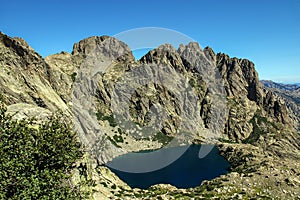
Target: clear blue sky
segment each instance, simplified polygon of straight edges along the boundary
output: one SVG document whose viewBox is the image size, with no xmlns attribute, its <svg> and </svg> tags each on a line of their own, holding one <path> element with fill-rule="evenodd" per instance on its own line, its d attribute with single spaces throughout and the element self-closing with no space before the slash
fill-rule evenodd
<svg viewBox="0 0 300 200">
<path fill-rule="evenodd" d="M 129 29 L 143 27 L 162 27 L 176 30 L 185 34 L 199 42 L 202 47 L 210 46 L 217 52 L 223 52 L 235 57 L 248 58 L 255 63 L 261 79 L 270 79 L 280 82 L 300 82 L 300 1 L 296 0 L 189 0 L 105 0 L 101 1 L 91 0 L 35 0 L 10 0 L 1 2 L 0 9 L 0 31 L 12 36 L 18 36 L 23 38 L 38 52 L 43 56 L 63 51 L 71 52 L 73 44 L 86 37 L 94 35 L 113 35 Z"/>
</svg>

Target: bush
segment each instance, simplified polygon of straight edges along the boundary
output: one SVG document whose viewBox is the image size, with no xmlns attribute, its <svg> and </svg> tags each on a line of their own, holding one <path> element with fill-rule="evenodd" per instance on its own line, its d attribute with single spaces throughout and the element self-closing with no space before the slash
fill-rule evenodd
<svg viewBox="0 0 300 200">
<path fill-rule="evenodd" d="M 38 126 L 34 125 L 33 120 L 23 120 L 17 121 L 12 119 L 13 116 L 5 115 L 6 109 L 0 101 L 0 199 L 76 199 L 81 198 L 80 190 L 69 183 L 70 173 L 73 168 L 76 161 L 82 157 L 82 152 L 75 133 L 71 130 L 70 125 L 62 122 L 61 118 L 57 117 L 53 117 L 48 121 L 42 123 Z"/>
<path fill-rule="evenodd" d="M 106 121 L 108 121 L 110 125 L 110 126 L 115 127 L 118 125 L 114 118 L 113 114 L 111 114 L 108 116 L 107 116 L 100 112 L 98 112 L 96 113 L 97 119 L 97 120 Z"/>
<path fill-rule="evenodd" d="M 77 74 L 76 72 L 75 72 L 71 74 L 71 78 L 73 82 L 75 82 Z"/>
<path fill-rule="evenodd" d="M 157 132 L 153 137 L 153 141 L 157 141 L 163 144 L 163 145 L 167 145 L 173 138 L 172 136 L 169 136 L 161 132 Z"/>
</svg>

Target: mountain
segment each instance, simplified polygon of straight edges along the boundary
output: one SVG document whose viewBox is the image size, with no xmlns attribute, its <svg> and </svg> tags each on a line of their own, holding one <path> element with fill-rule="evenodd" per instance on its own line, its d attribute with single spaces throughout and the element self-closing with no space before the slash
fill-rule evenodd
<svg viewBox="0 0 300 200">
<path fill-rule="evenodd" d="M 297 84 L 288 84 L 276 83 L 272 81 L 268 81 L 262 80 L 261 82 L 265 88 L 284 99 L 288 109 L 289 109 L 290 117 L 294 119 L 293 121 L 295 122 L 295 126 L 299 131 L 300 129 L 299 125 L 300 121 L 300 114 L 299 116 L 300 110 L 300 86 Z"/>
<path fill-rule="evenodd" d="M 298 83 L 293 84 L 289 84 L 277 83 L 270 80 L 261 80 L 261 82 L 265 87 L 270 88 L 284 90 L 292 91 L 293 90 L 298 90 L 300 88 L 300 84 Z"/>
<path fill-rule="evenodd" d="M 43 58 L 30 47 L 23 39 L 10 37 L 0 32 L 0 89 L 9 113 L 17 113 L 14 118 L 36 117 L 40 120 L 59 110 L 63 112 L 67 119 L 73 119 L 74 126 L 82 143 L 86 146 L 87 152 L 81 163 L 87 167 L 89 178 L 95 181 L 95 199 L 112 198 L 134 198 L 159 197 L 169 199 L 197 196 L 204 197 L 214 196 L 223 198 L 256 197 L 267 198 L 284 197 L 295 198 L 300 195 L 298 189 L 300 185 L 299 176 L 300 172 L 299 131 L 296 130 L 298 122 L 294 113 L 286 104 L 286 100 L 274 91 L 265 88 L 260 82 L 253 63 L 246 59 L 231 58 L 222 52 L 217 54 L 209 47 L 202 49 L 194 42 L 181 46 L 177 49 L 168 44 L 164 44 L 150 51 L 139 60 L 135 60 L 129 47 L 124 43 L 110 36 L 95 36 L 84 39 L 74 44 L 72 53 L 63 52 Z M 157 185 L 146 190 L 132 189 L 114 175 L 104 164 L 116 156 L 129 152 L 156 149 L 165 146 L 173 146 L 194 143 L 213 143 L 217 145 L 221 153 L 231 164 L 230 173 L 203 183 L 197 187 L 189 189 L 180 189 L 167 185 Z M 73 181 L 74 185 L 81 175 L 75 169 Z"/>
</svg>

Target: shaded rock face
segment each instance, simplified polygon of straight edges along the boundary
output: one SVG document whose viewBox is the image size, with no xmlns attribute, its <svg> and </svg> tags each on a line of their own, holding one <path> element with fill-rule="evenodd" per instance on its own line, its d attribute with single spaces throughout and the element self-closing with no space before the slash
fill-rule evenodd
<svg viewBox="0 0 300 200">
<path fill-rule="evenodd" d="M 264 90 L 259 80 L 258 75 L 254 67 L 254 65 L 251 61 L 244 59 L 230 58 L 227 55 L 218 53 L 217 56 L 217 65 L 224 80 L 226 92 L 229 97 L 235 96 L 246 97 L 251 101 L 255 102 L 261 108 L 272 118 L 281 123 L 289 124 L 290 122 L 286 107 L 282 101 L 273 94 L 269 92 Z"/>
<path fill-rule="evenodd" d="M 224 80 L 227 93 L 228 96 L 245 96 L 251 101 L 255 101 L 258 105 L 262 105 L 262 99 L 263 93 L 259 84 L 257 72 L 255 71 L 253 63 L 245 59 L 229 58 L 229 56 L 224 54 L 219 53 L 217 56 L 217 65 L 221 73 Z"/>
<path fill-rule="evenodd" d="M 19 38 L 11 38 L 6 35 L 2 33 L 0 33 L 0 39 L 3 50 L 2 51 L 2 56 L 0 57 L 7 59 L 4 61 L 12 61 L 8 59 L 14 58 L 11 56 L 15 55 L 14 59 L 18 59 L 14 61 L 19 63 L 19 67 L 26 69 L 36 70 L 36 71 L 40 70 L 39 72 L 43 74 L 47 73 L 47 68 L 48 68 L 46 64 L 43 60 L 41 56 L 35 52 L 34 51 L 23 39 Z M 10 53 L 14 55 L 6 54 L 3 54 L 5 53 Z M 6 48 L 6 51 L 3 49 Z"/>
<path fill-rule="evenodd" d="M 285 103 L 283 99 L 281 99 L 275 95 L 270 91 L 265 91 L 266 95 L 264 99 L 264 107 L 266 111 L 278 121 L 284 123 L 282 124 L 287 124 L 291 123 Z"/>
<path fill-rule="evenodd" d="M 256 119 L 265 118 L 271 121 L 289 126 L 290 120 L 287 110 L 283 102 L 272 93 L 264 90 L 259 81 L 253 63 L 245 59 L 230 58 L 227 54 L 215 54 L 213 50 L 208 47 L 202 50 L 197 43 L 182 45 L 177 49 L 168 44 L 163 45 L 149 52 L 138 61 L 135 61 L 130 49 L 126 44 L 114 38 L 106 36 L 87 38 L 75 44 L 71 54 L 64 52 L 43 58 L 33 51 L 25 41 L 19 38 L 13 39 L 1 33 L 0 37 L 1 89 L 7 104 L 24 103 L 35 105 L 53 112 L 58 109 L 63 110 L 69 114 L 72 108 L 76 113 L 74 121 L 78 126 L 81 133 L 81 138 L 92 150 L 98 159 L 103 162 L 108 160 L 109 156 L 135 150 L 142 150 L 146 145 L 150 148 L 159 147 L 184 130 L 189 134 L 186 142 L 190 143 L 194 140 L 203 141 L 214 141 L 221 138 L 240 142 L 257 141 L 256 129 L 268 130 L 268 124 L 264 123 L 259 124 Z M 137 138 L 132 135 L 125 134 L 127 128 L 116 122 L 115 114 L 119 114 L 141 127 L 150 126 L 158 133 L 164 135 L 163 140 L 154 135 L 144 138 Z M 151 120 L 151 112 L 161 117 L 160 122 Z M 136 143 L 135 148 L 130 146 Z M 113 150 L 107 151 L 108 147 Z"/>
</svg>

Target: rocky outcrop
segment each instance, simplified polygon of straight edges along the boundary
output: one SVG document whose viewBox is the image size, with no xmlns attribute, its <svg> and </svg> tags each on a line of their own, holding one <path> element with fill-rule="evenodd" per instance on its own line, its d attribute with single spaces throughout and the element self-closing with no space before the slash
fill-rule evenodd
<svg viewBox="0 0 300 200">
<path fill-rule="evenodd" d="M 290 122 L 285 105 L 278 99 L 272 94 L 267 91 L 264 91 L 262 86 L 259 80 L 258 75 L 254 67 L 254 65 L 251 61 L 244 59 L 230 58 L 227 55 L 219 53 L 217 56 L 217 66 L 221 73 L 224 80 L 225 84 L 226 91 L 228 96 L 235 96 L 247 97 L 250 101 L 254 101 L 260 107 L 265 111 L 266 111 L 269 116 L 273 118 L 277 121 L 281 123 L 287 124 Z"/>
<path fill-rule="evenodd" d="M 255 113 L 259 112 L 261 117 L 266 117 L 273 121 L 290 126 L 291 126 L 291 121 L 286 107 L 283 101 L 275 95 L 265 90 L 259 81 L 258 75 L 254 67 L 254 64 L 250 61 L 245 59 L 231 58 L 227 55 L 219 52 L 216 56 L 211 49 L 207 49 L 212 57 L 217 57 L 214 59 L 222 77 L 229 102 L 229 106 L 228 121 L 226 127 L 230 140 L 231 139 L 240 141 L 245 139 L 255 132 L 252 121 L 254 120 Z M 231 104 L 233 100 L 235 103 Z M 238 108 L 240 104 L 242 107 Z M 234 114 L 238 113 L 238 115 Z"/>
<path fill-rule="evenodd" d="M 300 102 L 300 89 L 299 85 L 295 84 L 285 84 L 277 83 L 270 81 L 261 81 L 261 82 L 265 88 L 266 92 L 266 93 L 271 94 L 272 92 L 272 97 L 277 96 L 277 99 L 281 99 L 281 103 L 285 103 L 287 107 L 289 112 L 288 113 L 290 118 L 293 125 L 296 129 L 300 130 Z M 274 101 L 270 103 L 274 105 Z M 283 117 L 285 116 L 280 116 Z"/>
<path fill-rule="evenodd" d="M 254 68 L 254 64 L 250 61 L 245 59 L 231 58 L 227 54 L 218 53 L 217 56 L 217 66 L 219 69 L 224 80 L 226 89 L 228 96 L 245 96 L 251 101 L 255 101 L 258 105 L 262 105 L 263 98 L 263 94 L 261 86 L 258 79 L 258 75 Z"/>
<path fill-rule="evenodd" d="M 114 38 L 107 36 L 100 36 L 102 37 L 93 36 L 80 41 L 79 43 L 75 43 L 73 47 L 73 50 L 72 55 L 98 56 L 111 60 L 116 60 L 124 62 L 129 62 L 134 60 L 134 58 L 128 46 L 124 43 Z"/>
<path fill-rule="evenodd" d="M 1 68 L 0 75 L 0 89 L 5 102 L 8 104 L 22 103 L 26 103 L 38 106 L 53 111 L 59 109 L 66 112 L 69 109 L 57 94 L 55 90 L 51 87 L 50 80 L 50 67 L 39 54 L 33 51 L 33 50 L 25 41 L 18 38 L 14 39 L 0 32 L 0 64 Z"/>
<path fill-rule="evenodd" d="M 17 120 L 26 119 L 32 119 L 34 118 L 38 123 L 42 121 L 46 120 L 50 117 L 51 117 L 53 113 L 47 109 L 40 107 L 36 105 L 29 104 L 23 103 L 16 103 L 18 104 L 13 104 L 8 106 L 7 109 L 7 114 L 9 114 L 14 117 L 12 118 Z"/>
<path fill-rule="evenodd" d="M 51 55 L 45 58 L 46 63 L 50 66 L 51 66 L 49 70 L 49 80 L 52 87 L 65 103 L 67 103 L 72 101 L 71 96 L 73 81 L 74 81 L 76 77 L 75 68 L 76 64 L 76 60 L 72 58 L 72 55 L 66 52 L 62 52 L 58 54 Z"/>
<path fill-rule="evenodd" d="M 212 111 L 212 102 L 210 102 L 210 95 L 208 91 L 220 85 L 226 90 L 223 94 L 221 89 L 217 92 L 224 95 L 227 99 L 227 108 L 219 110 L 226 113 L 225 121 L 227 121 L 225 128 L 225 136 L 235 141 L 242 141 L 248 138 L 254 131 L 252 120 L 256 112 L 260 112 L 261 117 L 266 117 L 277 122 L 290 126 L 291 122 L 286 107 L 282 101 L 273 94 L 265 91 L 259 81 L 258 75 L 252 62 L 246 59 L 230 58 L 228 55 L 220 53 L 216 55 L 212 49 L 207 47 L 202 51 L 196 42 L 188 45 L 181 45 L 177 51 L 171 45 L 164 45 L 151 51 L 139 60 L 140 62 L 149 64 L 150 63 L 167 65 L 173 68 L 179 73 L 183 74 L 189 81 L 190 84 L 196 88 L 198 100 L 201 104 L 201 112 L 200 117 L 203 122 L 206 129 L 210 123 Z M 219 105 L 224 102 L 215 103 L 217 98 L 214 98 L 214 103 Z M 207 84 L 216 81 L 218 82 L 210 86 Z M 212 80 L 209 79 L 214 76 L 219 77 Z"/>
</svg>

